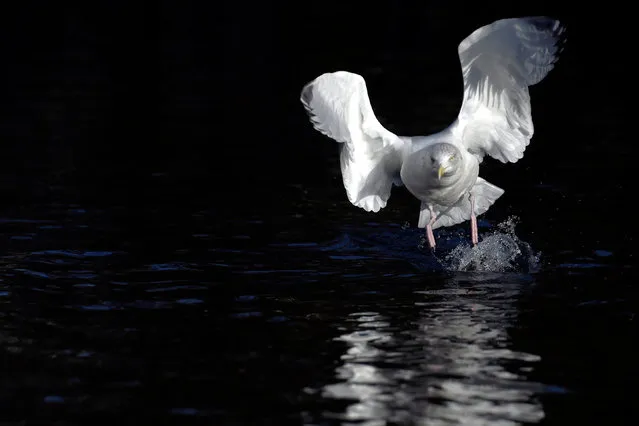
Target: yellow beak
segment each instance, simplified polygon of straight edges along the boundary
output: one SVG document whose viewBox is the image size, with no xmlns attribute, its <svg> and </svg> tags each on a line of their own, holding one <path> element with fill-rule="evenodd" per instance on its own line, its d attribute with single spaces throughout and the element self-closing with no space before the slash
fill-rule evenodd
<svg viewBox="0 0 639 426">
<path fill-rule="evenodd" d="M 438 171 L 438 179 L 441 180 L 441 178 L 445 171 L 445 167 L 442 165 L 440 165 Z"/>
</svg>

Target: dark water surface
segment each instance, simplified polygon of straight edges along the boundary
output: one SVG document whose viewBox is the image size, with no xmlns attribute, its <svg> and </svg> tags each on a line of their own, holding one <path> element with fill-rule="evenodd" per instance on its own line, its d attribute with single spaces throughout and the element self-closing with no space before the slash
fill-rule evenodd
<svg viewBox="0 0 639 426">
<path fill-rule="evenodd" d="M 17 13 L 3 13 L 0 136 L 0 425 L 345 425 L 635 425 L 637 411 L 639 293 L 636 286 L 635 135 L 628 113 L 630 70 L 628 59 L 636 23 L 621 22 L 634 16 L 611 4 L 571 6 L 538 0 L 534 5 L 518 2 L 416 2 L 354 3 L 184 2 L 86 2 L 81 8 L 59 2 L 16 2 Z M 451 124 L 460 109 L 463 89 L 457 44 L 475 29 L 496 19 L 533 14 L 555 15 L 568 25 L 568 43 L 557 67 L 531 93 L 535 135 L 522 160 L 515 164 L 482 163 L 481 176 L 507 191 L 480 221 L 480 246 L 468 247 L 468 224 L 436 232 L 438 249 L 430 254 L 416 225 L 419 203 L 402 189 L 395 189 L 386 209 L 373 215 L 349 205 L 340 179 L 336 145 L 313 129 L 298 99 L 301 86 L 322 73 L 344 69 L 364 75 L 375 114 L 387 129 L 401 135 L 431 134 Z"/>
<path fill-rule="evenodd" d="M 635 268 L 612 247 L 579 246 L 578 250 L 566 250 L 560 235 L 546 244 L 560 248 L 539 252 L 506 217 L 479 221 L 484 242 L 473 252 L 468 246 L 465 226 L 437 233 L 440 246 L 435 256 L 423 247 L 422 232 L 407 225 L 400 192 L 399 207 L 379 216 L 367 215 L 344 203 L 339 185 L 311 196 L 298 186 L 290 186 L 286 202 L 244 214 L 199 207 L 99 207 L 60 203 L 4 208 L 0 214 L 1 259 L 0 286 L 0 346 L 2 350 L 0 385 L 0 421 L 28 424 L 111 424 L 116 421 L 185 424 L 248 425 L 519 424 L 545 422 L 549 424 L 599 424 L 596 415 L 629 414 L 637 373 Z"/>
</svg>

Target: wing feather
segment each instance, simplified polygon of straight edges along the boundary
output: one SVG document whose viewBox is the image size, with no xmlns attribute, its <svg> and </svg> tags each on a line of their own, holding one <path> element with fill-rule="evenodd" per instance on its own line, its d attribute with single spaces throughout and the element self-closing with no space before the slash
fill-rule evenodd
<svg viewBox="0 0 639 426">
<path fill-rule="evenodd" d="M 534 133 L 528 87 L 538 83 L 552 70 L 562 49 L 560 45 L 564 40 L 565 28 L 559 21 L 544 17 L 530 17 L 499 20 L 476 30 L 459 44 L 458 50 L 464 81 L 464 100 L 457 120 L 452 127 L 469 151 L 481 160 L 486 154 L 503 162 L 515 162 L 520 160 Z"/>
<path fill-rule="evenodd" d="M 366 210 L 376 212 L 386 206 L 393 182 L 397 178 L 401 164 L 399 152 L 402 143 L 400 139 L 381 125 L 373 112 L 364 78 L 357 74 L 341 71 L 321 75 L 303 87 L 301 101 L 309 115 L 311 122 L 316 130 L 342 144 L 340 158 L 343 181 L 349 201 L 353 204 Z"/>
</svg>

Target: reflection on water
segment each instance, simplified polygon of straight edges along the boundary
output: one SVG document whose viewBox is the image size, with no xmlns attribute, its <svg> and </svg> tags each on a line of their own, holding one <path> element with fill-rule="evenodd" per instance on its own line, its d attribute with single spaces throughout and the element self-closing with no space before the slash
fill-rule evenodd
<svg viewBox="0 0 639 426">
<path fill-rule="evenodd" d="M 590 252 L 551 253 L 541 272 L 529 274 L 534 257 L 512 232 L 483 224 L 483 245 L 474 250 L 464 246 L 465 237 L 441 232 L 436 255 L 419 248 L 422 231 L 392 223 L 367 223 L 357 227 L 324 217 L 312 227 L 306 226 L 310 218 L 292 213 L 278 217 L 220 217 L 210 210 L 154 208 L 133 210 L 118 206 L 102 209 L 60 203 L 0 214 L 0 404 L 0 422 L 31 422 L 37 424 L 109 424 L 129 417 L 152 423 L 173 421 L 177 424 L 204 419 L 211 424 L 322 424 L 522 424 L 547 420 L 552 409 L 547 396 L 578 392 L 584 378 L 604 365 L 583 363 L 599 346 L 583 349 L 585 342 L 606 339 L 610 328 L 630 334 L 636 313 L 630 293 L 609 273 L 616 254 L 600 247 Z M 451 258 L 460 261 L 479 254 L 464 272 L 443 267 Z M 583 330 L 588 319 L 603 331 L 575 341 L 569 337 Z M 492 237 L 515 243 L 515 249 L 488 247 Z M 600 283 L 606 279 L 606 291 L 617 287 L 616 297 L 602 300 Z M 637 351 L 624 346 L 628 361 L 621 368 L 630 369 Z M 634 340 L 628 337 L 601 345 L 607 349 Z M 571 351 L 582 364 L 565 359 L 563 354 Z M 608 369 L 605 377 L 615 377 L 615 369 Z"/>
<path fill-rule="evenodd" d="M 531 282 L 520 277 L 508 283 L 501 282 L 501 276 L 485 282 L 469 276 L 450 279 L 442 286 L 432 289 L 415 291 L 414 304 L 418 308 L 416 316 L 411 322 L 376 311 L 350 313 L 347 320 L 348 328 L 338 338 L 345 346 L 340 365 L 336 370 L 336 381 L 323 387 L 324 397 L 348 400 L 350 405 L 342 412 L 327 412 L 324 416 L 343 420 L 343 424 L 379 425 L 389 421 L 402 424 L 436 425 L 441 424 L 516 424 L 540 421 L 544 416 L 543 408 L 536 395 L 544 390 L 544 385 L 528 381 L 526 377 L 540 360 L 540 356 L 509 349 L 508 329 L 517 318 L 516 304 L 521 287 L 528 286 Z"/>
</svg>

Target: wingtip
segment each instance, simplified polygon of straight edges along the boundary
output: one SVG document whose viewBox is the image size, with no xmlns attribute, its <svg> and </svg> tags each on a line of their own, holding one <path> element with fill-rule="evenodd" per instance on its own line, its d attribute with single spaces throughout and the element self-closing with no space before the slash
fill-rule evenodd
<svg viewBox="0 0 639 426">
<path fill-rule="evenodd" d="M 300 93 L 300 100 L 304 105 L 309 106 L 312 100 L 313 95 L 312 93 L 312 89 L 314 81 L 311 81 L 304 85 Z"/>
<path fill-rule="evenodd" d="M 564 50 L 567 40 L 567 25 L 559 19 L 547 16 L 535 16 L 527 18 L 529 22 L 549 32 L 554 40 L 554 45 L 557 46 L 555 57 L 551 63 L 555 64 Z"/>
<path fill-rule="evenodd" d="M 559 23 L 556 29 L 553 30 L 553 35 L 555 38 L 555 45 L 557 48 L 553 64 L 557 62 L 559 58 L 563 53 L 568 40 L 567 35 L 567 26 L 557 21 Z"/>
<path fill-rule="evenodd" d="M 386 206 L 387 202 L 380 197 L 376 195 L 370 195 L 372 196 L 367 196 L 359 200 L 360 201 L 353 202 L 353 200 L 349 200 L 355 205 L 363 209 L 368 212 L 377 213 Z"/>
<path fill-rule="evenodd" d="M 566 31 L 566 25 L 562 21 L 558 19 L 553 17 L 540 15 L 541 16 L 533 16 L 525 18 L 528 22 L 535 25 L 551 31 L 553 35 L 558 36 L 562 34 Z"/>
<path fill-rule="evenodd" d="M 552 29 L 553 33 L 559 35 L 566 31 L 566 26 L 562 21 L 558 19 L 550 18 L 554 21 Z"/>
</svg>

